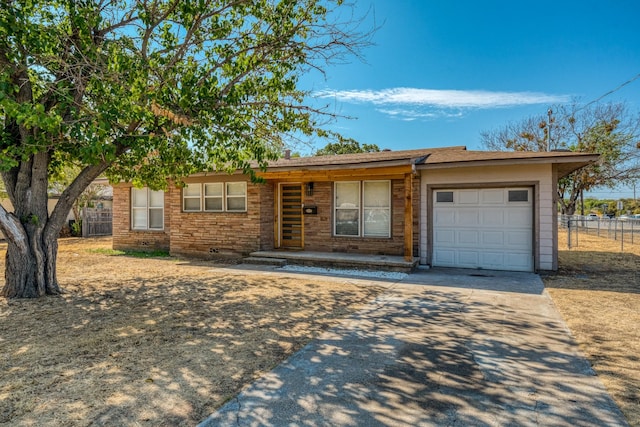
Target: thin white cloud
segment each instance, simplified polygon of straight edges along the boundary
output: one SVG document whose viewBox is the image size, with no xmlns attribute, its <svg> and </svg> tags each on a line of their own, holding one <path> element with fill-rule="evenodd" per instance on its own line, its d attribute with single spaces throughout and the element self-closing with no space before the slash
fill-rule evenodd
<svg viewBox="0 0 640 427">
<path fill-rule="evenodd" d="M 472 108 L 487 109 L 528 105 L 562 103 L 570 100 L 570 95 L 557 95 L 532 92 L 495 92 L 480 90 L 441 90 L 410 88 L 393 88 L 380 90 L 325 90 L 314 93 L 318 98 L 333 98 L 338 101 L 352 103 L 371 103 L 377 105 L 399 105 L 457 109 Z"/>
<path fill-rule="evenodd" d="M 412 109 L 402 108 L 377 108 L 376 111 L 389 116 L 393 118 L 405 121 L 425 120 L 446 118 L 457 118 L 465 116 L 461 111 L 455 111 L 440 109 L 432 109 L 425 111 L 421 108 Z"/>
</svg>

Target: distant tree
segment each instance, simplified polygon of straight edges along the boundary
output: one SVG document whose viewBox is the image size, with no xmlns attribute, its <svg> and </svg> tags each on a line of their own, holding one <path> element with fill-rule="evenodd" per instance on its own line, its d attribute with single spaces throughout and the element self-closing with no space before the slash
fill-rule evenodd
<svg viewBox="0 0 640 427">
<path fill-rule="evenodd" d="M 81 212 L 83 208 L 88 207 L 96 200 L 103 196 L 105 196 L 108 190 L 108 186 L 97 183 L 90 183 L 74 202 L 71 209 L 75 221 L 79 222 L 81 218 Z M 69 165 L 65 165 L 59 170 L 51 175 L 51 180 L 49 184 L 49 192 L 58 196 L 63 193 L 66 188 L 76 179 L 81 170 L 80 168 Z"/>
<path fill-rule="evenodd" d="M 520 122 L 511 123 L 500 129 L 481 133 L 481 140 L 485 148 L 492 150 L 534 151 L 563 150 L 601 154 L 598 162 L 576 171 L 559 181 L 558 193 L 562 214 L 574 214 L 581 192 L 601 187 L 611 188 L 637 179 L 640 175 L 640 119 L 628 112 L 624 103 L 583 106 L 575 103 L 570 105 L 554 106 L 552 116 L 544 115 L 530 117 Z"/>
<path fill-rule="evenodd" d="M 362 21 L 353 18 L 353 6 L 338 0 L 185 0 L 71 1 L 49 0 L 16 1 L 0 0 L 0 173 L 14 211 L 10 212 L 0 206 L 0 229 L 8 241 L 4 286 L 0 294 L 9 297 L 32 297 L 61 293 L 56 275 L 57 237 L 73 204 L 95 178 L 106 172 L 110 179 L 127 181 L 157 189 L 167 186 L 167 179 L 178 180 L 195 171 L 242 171 L 251 174 L 253 161 L 262 166 L 279 155 L 286 135 L 325 135 L 322 126 L 331 115 L 307 102 L 307 93 L 300 85 L 299 78 L 310 70 L 323 71 L 327 63 L 351 56 L 368 43 L 370 31 L 361 32 Z M 48 214 L 47 203 L 50 174 L 66 163 L 80 166 L 80 172 L 62 193 L 52 213 Z"/>
<path fill-rule="evenodd" d="M 316 151 L 315 156 L 349 154 L 359 153 L 376 152 L 380 151 L 379 147 L 375 144 L 361 144 L 356 140 L 349 138 L 344 138 L 338 135 L 338 142 L 330 143 L 323 148 Z"/>
<path fill-rule="evenodd" d="M 607 213 L 611 213 L 617 216 L 628 214 L 635 214 L 640 213 L 640 202 L 632 198 L 615 199 L 604 199 L 584 198 L 584 211 L 587 213 L 592 211 L 595 212 L 601 212 L 603 204 L 607 206 L 606 209 Z M 618 202 L 622 202 L 622 209 L 618 209 Z"/>
</svg>

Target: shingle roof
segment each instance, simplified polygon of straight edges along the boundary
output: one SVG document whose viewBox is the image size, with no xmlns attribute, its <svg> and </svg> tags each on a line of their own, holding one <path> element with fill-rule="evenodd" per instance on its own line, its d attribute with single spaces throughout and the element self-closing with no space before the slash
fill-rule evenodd
<svg viewBox="0 0 640 427">
<path fill-rule="evenodd" d="M 276 161 L 269 162 L 269 169 L 274 168 L 297 168 L 330 166 L 347 165 L 351 164 L 358 165 L 376 163 L 385 163 L 399 161 L 403 161 L 409 165 L 409 162 L 419 160 L 433 153 L 454 151 L 465 152 L 467 147 L 461 146 L 395 151 L 382 151 L 378 152 L 320 156 L 306 157 L 295 157 L 288 159 L 282 158 Z"/>
<path fill-rule="evenodd" d="M 555 164 L 559 179 L 578 169 L 596 161 L 599 156 L 598 154 L 580 153 L 565 151 L 537 152 L 487 151 L 451 151 L 449 152 L 434 152 L 422 162 L 416 165 L 416 169 L 426 169 L 465 166 L 484 166 L 502 164 L 516 164 L 549 163 Z"/>
<path fill-rule="evenodd" d="M 538 159 L 567 159 L 584 158 L 593 157 L 594 154 L 565 151 L 536 152 L 490 151 L 471 151 L 467 150 L 461 151 L 437 151 L 430 154 L 421 164 L 427 165 L 448 163 L 469 162 L 510 160 L 521 159 L 527 160 Z"/>
<path fill-rule="evenodd" d="M 361 168 L 370 168 L 400 165 L 414 165 L 418 169 L 440 168 L 458 166 L 480 166 L 494 164 L 553 163 L 561 164 L 558 168 L 559 175 L 563 176 L 598 159 L 598 154 L 579 153 L 567 151 L 535 152 L 489 151 L 471 151 L 462 146 L 449 147 L 363 153 L 292 158 L 288 159 L 284 158 L 269 163 L 267 171 L 284 170 L 308 170 L 317 169 L 348 168 L 352 165 Z"/>
</svg>

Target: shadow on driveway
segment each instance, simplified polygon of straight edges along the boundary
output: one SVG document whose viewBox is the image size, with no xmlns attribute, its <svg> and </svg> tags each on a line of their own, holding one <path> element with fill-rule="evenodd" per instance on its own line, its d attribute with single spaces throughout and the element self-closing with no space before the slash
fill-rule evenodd
<svg viewBox="0 0 640 427">
<path fill-rule="evenodd" d="M 339 326 L 325 333 L 244 391 L 203 422 L 200 426 L 455 426 L 529 425 L 534 426 L 627 425 L 623 416 L 577 348 L 569 332 L 546 293 L 538 275 L 523 273 L 481 272 L 443 269 L 415 273 L 389 287 L 386 292 Z"/>
</svg>

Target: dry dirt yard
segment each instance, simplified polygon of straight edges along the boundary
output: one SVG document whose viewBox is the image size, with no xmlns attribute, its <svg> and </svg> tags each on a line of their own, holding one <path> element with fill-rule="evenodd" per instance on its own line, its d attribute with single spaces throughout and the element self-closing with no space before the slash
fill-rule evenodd
<svg viewBox="0 0 640 427">
<path fill-rule="evenodd" d="M 342 281 L 305 278 L 294 274 L 273 276 L 259 273 L 234 273 L 218 263 L 162 257 L 143 258 L 112 253 L 110 238 L 90 239 L 60 239 L 58 277 L 66 293 L 61 296 L 30 300 L 0 300 L 0 426 L 193 426 L 248 384 L 307 343 L 322 330 L 330 327 L 382 291 L 379 287 L 355 285 L 348 278 Z M 0 277 L 4 277 L 5 243 L 0 243 Z"/>
<path fill-rule="evenodd" d="M 566 233 L 561 232 L 559 240 L 559 272 L 543 277 L 546 288 L 587 358 L 632 426 L 640 426 L 640 241 L 633 245 L 626 243 L 622 254 L 620 242 L 594 236 L 580 234 L 578 246 L 568 250 Z"/>
<path fill-rule="evenodd" d="M 0 300 L 0 426 L 164 426 L 195 425 L 246 385 L 307 343 L 313 337 L 381 292 L 380 288 L 353 285 L 350 280 L 339 281 L 292 275 L 276 277 L 258 273 L 237 274 L 220 264 L 164 257 L 142 258 L 112 253 L 110 239 L 71 239 L 60 240 L 58 276 L 67 294 L 36 300 Z M 632 426 L 640 426 L 640 245 L 627 245 L 623 254 L 618 243 L 595 237 L 581 236 L 578 248 L 566 250 L 566 235 L 560 234 L 560 271 L 543 277 L 546 287 L 579 344 Z M 4 276 L 4 244 L 0 244 L 0 277 Z"/>
</svg>

